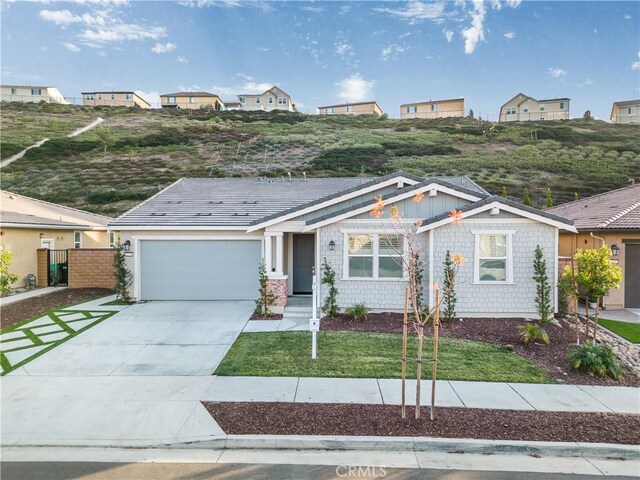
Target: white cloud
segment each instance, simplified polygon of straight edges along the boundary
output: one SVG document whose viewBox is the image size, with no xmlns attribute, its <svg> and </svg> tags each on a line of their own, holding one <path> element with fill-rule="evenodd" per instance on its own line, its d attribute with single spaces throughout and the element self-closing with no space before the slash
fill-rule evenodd
<svg viewBox="0 0 640 480">
<path fill-rule="evenodd" d="M 232 97 L 241 94 L 260 94 L 274 86 L 274 83 L 258 82 L 251 80 L 247 80 L 241 84 L 230 86 L 213 86 L 212 91 L 217 94 L 228 97 Z"/>
<path fill-rule="evenodd" d="M 150 92 L 142 91 L 135 91 L 136 94 L 140 96 L 147 101 L 153 106 L 159 106 L 160 104 L 160 96 L 159 92 L 155 91 L 148 91 Z"/>
<path fill-rule="evenodd" d="M 354 51 L 353 46 L 345 41 L 339 41 L 335 43 L 335 54 L 344 59 L 346 59 L 354 55 Z"/>
<path fill-rule="evenodd" d="M 152 52 L 157 54 L 161 54 L 168 53 L 176 49 L 177 45 L 174 43 L 168 42 L 163 44 L 161 43 L 156 43 L 151 49 Z"/>
<path fill-rule="evenodd" d="M 392 44 L 382 49 L 381 55 L 383 60 L 385 61 L 389 59 L 396 59 L 400 53 L 403 53 L 406 49 L 406 47 L 401 45 L 396 44 Z"/>
<path fill-rule="evenodd" d="M 336 83 L 336 84 L 340 89 L 338 95 L 339 98 L 349 102 L 355 102 L 369 99 L 372 95 L 375 83 L 374 81 L 366 80 L 359 74 L 355 74 Z"/>
<path fill-rule="evenodd" d="M 626 20 L 631 20 L 632 17 L 630 16 L 632 15 L 626 14 L 624 16 L 625 21 Z"/>
<path fill-rule="evenodd" d="M 186 57 L 182 56 L 178 56 L 177 59 L 178 62 L 181 63 L 188 63 L 188 59 Z"/>
<path fill-rule="evenodd" d="M 324 8 L 317 6 L 304 6 L 300 7 L 301 10 L 313 13 L 321 13 L 325 11 Z"/>
<path fill-rule="evenodd" d="M 516 33 L 512 31 L 508 32 L 507 31 L 504 35 L 504 37 L 510 40 L 516 37 Z"/>
<path fill-rule="evenodd" d="M 72 52 L 80 52 L 80 48 L 75 45 L 72 43 L 64 43 L 63 46 L 68 50 Z"/>
<path fill-rule="evenodd" d="M 577 89 L 578 88 L 582 88 L 585 86 L 589 86 L 592 84 L 592 80 L 588 78 L 585 79 L 585 80 L 581 82 L 576 84 Z"/>
<path fill-rule="evenodd" d="M 554 78 L 560 79 L 566 76 L 568 72 L 565 70 L 561 68 L 554 67 L 550 67 L 547 72 L 548 74 Z"/>
<path fill-rule="evenodd" d="M 474 52 L 477 45 L 480 41 L 484 41 L 484 21 L 486 14 L 485 4 L 483 0 L 473 0 L 473 11 L 471 14 L 472 22 L 470 27 L 463 30 L 462 34 L 465 39 L 465 54 L 471 54 Z"/>
<path fill-rule="evenodd" d="M 351 11 L 352 7 L 351 5 L 343 5 L 338 9 L 338 13 L 341 15 L 343 15 L 347 14 Z"/>
<path fill-rule="evenodd" d="M 443 30 L 444 35 L 447 41 L 448 42 L 450 43 L 453 39 L 454 32 L 451 30 Z"/>
<path fill-rule="evenodd" d="M 504 6 L 512 8 L 517 8 L 522 2 L 522 0 L 492 0 L 491 5 L 494 10 L 499 10 Z"/>
<path fill-rule="evenodd" d="M 412 24 L 422 20 L 439 20 L 444 14 L 445 6 L 445 2 L 429 2 L 429 3 L 416 0 L 412 0 L 402 8 L 374 8 L 374 11 L 382 13 L 386 13 L 394 17 Z"/>
<path fill-rule="evenodd" d="M 188 86 L 181 86 L 183 85 L 178 86 L 178 89 L 183 92 L 190 92 L 201 91 L 201 87 L 199 85 L 195 84 L 194 85 Z"/>
<path fill-rule="evenodd" d="M 86 29 L 77 36 L 82 40 L 89 42 L 99 43 L 114 42 L 119 42 L 127 40 L 148 40 L 146 39 L 156 40 L 167 35 L 165 27 L 145 26 L 133 24 L 116 24 L 94 30 Z"/>
<path fill-rule="evenodd" d="M 55 11 L 47 10 L 41 10 L 39 13 L 40 18 L 46 21 L 52 22 L 58 25 L 67 25 L 73 23 L 82 22 L 82 17 L 73 14 L 68 10 L 59 10 Z"/>
<path fill-rule="evenodd" d="M 640 61 L 637 61 L 631 64 L 631 69 L 634 70 L 640 70 Z M 640 52 L 638 52 L 638 56 L 640 59 Z"/>
</svg>

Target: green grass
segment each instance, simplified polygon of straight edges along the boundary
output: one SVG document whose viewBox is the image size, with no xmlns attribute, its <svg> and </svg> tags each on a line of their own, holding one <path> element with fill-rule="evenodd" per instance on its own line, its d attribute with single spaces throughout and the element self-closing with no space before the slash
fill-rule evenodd
<svg viewBox="0 0 640 480">
<path fill-rule="evenodd" d="M 241 333 L 215 372 L 216 375 L 233 376 L 286 376 L 364 378 L 400 378 L 401 366 L 402 336 L 397 334 L 358 333 L 354 332 L 321 332 L 318 336 L 318 358 L 312 361 L 310 353 L 312 335 L 308 332 L 271 332 L 267 333 Z M 525 359 L 500 347 L 485 343 L 441 337 L 439 349 L 438 378 L 450 380 L 542 383 L 550 381 L 545 373 L 537 366 Z M 432 348 L 431 339 L 427 337 L 423 354 L 424 363 L 423 378 L 431 378 Z M 416 337 L 411 337 L 409 344 L 408 377 L 415 377 L 415 367 Z"/>
<path fill-rule="evenodd" d="M 624 338 L 629 341 L 633 343 L 640 343 L 640 324 L 634 323 L 624 322 L 605 319 L 599 319 L 599 324 L 609 330 Z"/>
</svg>

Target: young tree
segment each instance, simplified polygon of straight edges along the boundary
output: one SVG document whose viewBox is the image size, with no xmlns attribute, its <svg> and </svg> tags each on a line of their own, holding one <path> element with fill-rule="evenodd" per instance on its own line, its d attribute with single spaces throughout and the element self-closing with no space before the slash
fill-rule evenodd
<svg viewBox="0 0 640 480">
<path fill-rule="evenodd" d="M 449 323 L 455 321 L 456 309 L 455 311 L 457 301 L 455 291 L 455 278 L 456 268 L 451 257 L 450 251 L 447 250 L 444 263 L 444 289 L 443 302 L 444 306 L 443 313 L 444 321 Z"/>
<path fill-rule="evenodd" d="M 531 206 L 532 204 L 529 193 L 529 191 L 528 187 L 526 187 L 524 188 L 523 199 L 523 204 L 527 206 Z"/>
<path fill-rule="evenodd" d="M 580 199 L 580 196 L 578 192 L 576 192 L 578 191 L 574 192 L 574 198 L 573 196 L 574 201 L 576 201 Z"/>
<path fill-rule="evenodd" d="M 543 251 L 538 244 L 535 250 L 533 263 L 534 273 L 533 279 L 536 284 L 536 297 L 535 301 L 537 313 L 540 317 L 540 324 L 548 324 L 551 320 L 553 312 L 551 292 L 551 288 L 547 272 L 546 261 L 544 258 Z"/>
<path fill-rule="evenodd" d="M 474 112 L 471 108 L 469 111 L 468 118 L 470 119 L 474 119 Z"/>
<path fill-rule="evenodd" d="M 505 186 L 503 186 L 502 189 L 501 196 L 506 199 L 507 197 L 507 190 Z"/>
<path fill-rule="evenodd" d="M 338 291 L 335 285 L 335 272 L 325 257 L 323 261 L 323 273 L 322 284 L 328 285 L 328 291 L 322 309 L 322 311 L 330 317 L 335 317 L 339 314 L 339 309 L 337 305 L 337 297 Z"/>
<path fill-rule="evenodd" d="M 112 137 L 111 132 L 107 127 L 101 126 L 95 129 L 96 134 L 98 137 L 100 143 L 103 148 L 103 152 L 107 152 L 108 147 L 112 145 L 113 141 Z"/>
<path fill-rule="evenodd" d="M 593 344 L 597 339 L 597 334 L 599 310 L 599 303 L 601 298 L 607 295 L 612 288 L 618 288 L 622 279 L 622 271 L 620 267 L 609 259 L 612 254 L 609 246 L 605 245 L 599 249 L 578 250 L 575 255 L 577 267 L 577 273 L 576 280 L 578 285 L 583 291 L 586 297 L 585 301 L 586 325 L 586 337 L 588 340 L 589 330 L 589 299 L 595 300 L 596 304 L 595 315 L 595 321 L 593 333 Z"/>
<path fill-rule="evenodd" d="M 124 246 L 118 242 L 115 248 L 114 260 L 113 261 L 115 281 L 115 291 L 117 300 L 128 302 L 131 300 L 129 293 L 129 288 L 132 282 L 132 275 L 126 265 L 126 260 Z"/>
<path fill-rule="evenodd" d="M 19 279 L 18 275 L 9 272 L 9 266 L 13 260 L 13 253 L 10 251 L 5 249 L 4 245 L 0 244 L 0 294 L 5 295 L 11 292 L 11 285 Z"/>
<path fill-rule="evenodd" d="M 551 208 L 553 205 L 553 203 L 551 190 L 548 186 L 546 194 L 546 204 L 547 208 Z"/>
<path fill-rule="evenodd" d="M 273 312 L 271 312 L 270 308 L 274 303 L 276 298 L 274 293 L 270 292 L 268 288 L 268 277 L 265 263 L 263 259 L 259 266 L 259 298 L 255 301 L 256 307 L 256 313 L 265 317 L 269 317 L 273 316 Z"/>
<path fill-rule="evenodd" d="M 592 120 L 591 110 L 586 110 L 584 114 L 583 115 L 583 120 L 588 121 Z"/>
<path fill-rule="evenodd" d="M 572 310 L 576 327 L 576 344 L 580 346 L 580 321 L 578 313 L 578 305 L 579 293 L 576 276 L 575 261 L 573 255 L 571 258 L 571 265 L 566 265 L 559 282 L 559 288 L 571 301 L 571 310 Z"/>
</svg>

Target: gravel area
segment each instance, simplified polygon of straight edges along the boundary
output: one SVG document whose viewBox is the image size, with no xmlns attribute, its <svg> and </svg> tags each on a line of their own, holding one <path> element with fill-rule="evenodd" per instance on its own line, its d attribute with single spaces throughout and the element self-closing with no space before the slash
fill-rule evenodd
<svg viewBox="0 0 640 480">
<path fill-rule="evenodd" d="M 352 404 L 309 404 L 253 402 L 202 402 L 209 412 L 227 434 L 391 436 L 424 436 L 450 438 L 467 438 L 505 440 L 577 442 L 597 442 L 636 445 L 640 443 L 640 415 L 622 414 L 524 411 L 454 408 L 437 408 L 435 421 L 429 421 L 429 408 L 423 408 L 423 418 L 419 420 L 413 419 L 414 409 L 409 406 L 406 420 L 401 419 L 399 406 Z"/>
<path fill-rule="evenodd" d="M 0 313 L 1 327 L 5 328 L 50 310 L 88 301 L 98 297 L 105 296 L 113 293 L 111 290 L 98 288 L 72 289 L 67 288 L 47 294 L 22 300 L 2 307 L 0 307 Z"/>
<path fill-rule="evenodd" d="M 566 360 L 567 351 L 575 345 L 575 327 L 564 321 L 549 324 L 544 326 L 550 338 L 550 345 L 537 344 L 528 346 L 521 343 L 517 335 L 517 326 L 525 323 L 525 319 L 511 318 L 480 318 L 476 319 L 458 319 L 452 323 L 442 323 L 440 330 L 441 336 L 480 341 L 511 348 L 516 353 L 538 365 L 555 381 L 559 383 L 589 385 L 620 385 L 640 387 L 640 379 L 627 369 L 624 380 L 618 382 L 608 377 L 599 377 L 585 373 L 570 370 Z M 370 313 L 365 321 L 358 323 L 351 322 L 350 318 L 344 315 L 333 318 L 323 318 L 321 322 L 321 330 L 371 332 L 402 333 L 403 316 L 400 312 Z M 431 335 L 433 328 L 426 328 L 426 335 Z M 410 324 L 409 333 L 415 336 L 415 331 Z"/>
</svg>

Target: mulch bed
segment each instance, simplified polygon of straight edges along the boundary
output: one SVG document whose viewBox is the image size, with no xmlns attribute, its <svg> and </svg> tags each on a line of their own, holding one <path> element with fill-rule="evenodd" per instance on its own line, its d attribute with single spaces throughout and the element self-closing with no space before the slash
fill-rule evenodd
<svg viewBox="0 0 640 480">
<path fill-rule="evenodd" d="M 98 288 L 72 289 L 67 288 L 52 293 L 26 299 L 4 306 L 0 307 L 0 320 L 1 328 L 5 328 L 21 321 L 41 314 L 49 310 L 58 308 L 90 300 L 94 298 L 111 294 L 113 290 Z"/>
<path fill-rule="evenodd" d="M 390 436 L 418 436 L 504 440 L 579 442 L 598 442 L 636 445 L 640 443 L 640 415 L 624 414 L 522 411 L 437 407 L 435 421 L 429 421 L 429 408 L 422 408 L 422 419 L 415 420 L 413 407 L 408 407 L 406 420 L 401 420 L 400 406 L 351 404 L 310 404 L 254 402 L 202 402 L 226 434 Z"/>
<path fill-rule="evenodd" d="M 251 315 L 251 316 L 249 320 L 282 320 L 283 316 L 283 314 L 273 314 L 273 315 L 269 317 L 265 317 L 255 312 Z"/>
<path fill-rule="evenodd" d="M 576 344 L 575 327 L 562 320 L 559 326 L 552 323 L 543 327 L 549 333 L 550 345 L 535 344 L 528 346 L 522 344 L 517 335 L 517 326 L 523 324 L 526 320 L 515 318 L 478 318 L 476 319 L 458 319 L 452 323 L 441 323 L 440 336 L 485 342 L 513 349 L 515 353 L 533 362 L 546 372 L 555 381 L 568 384 L 620 386 L 640 386 L 640 379 L 629 371 L 625 371 L 625 377 L 620 383 L 608 377 L 599 377 L 586 373 L 570 370 L 566 360 L 567 351 Z M 369 313 L 367 319 L 359 323 L 352 322 L 350 317 L 342 314 L 335 318 L 324 317 L 321 322 L 321 330 L 387 333 L 402 333 L 403 314 L 394 312 Z M 425 330 L 426 335 L 432 335 L 432 327 Z M 410 324 L 409 333 L 415 336 L 415 331 Z"/>
</svg>

